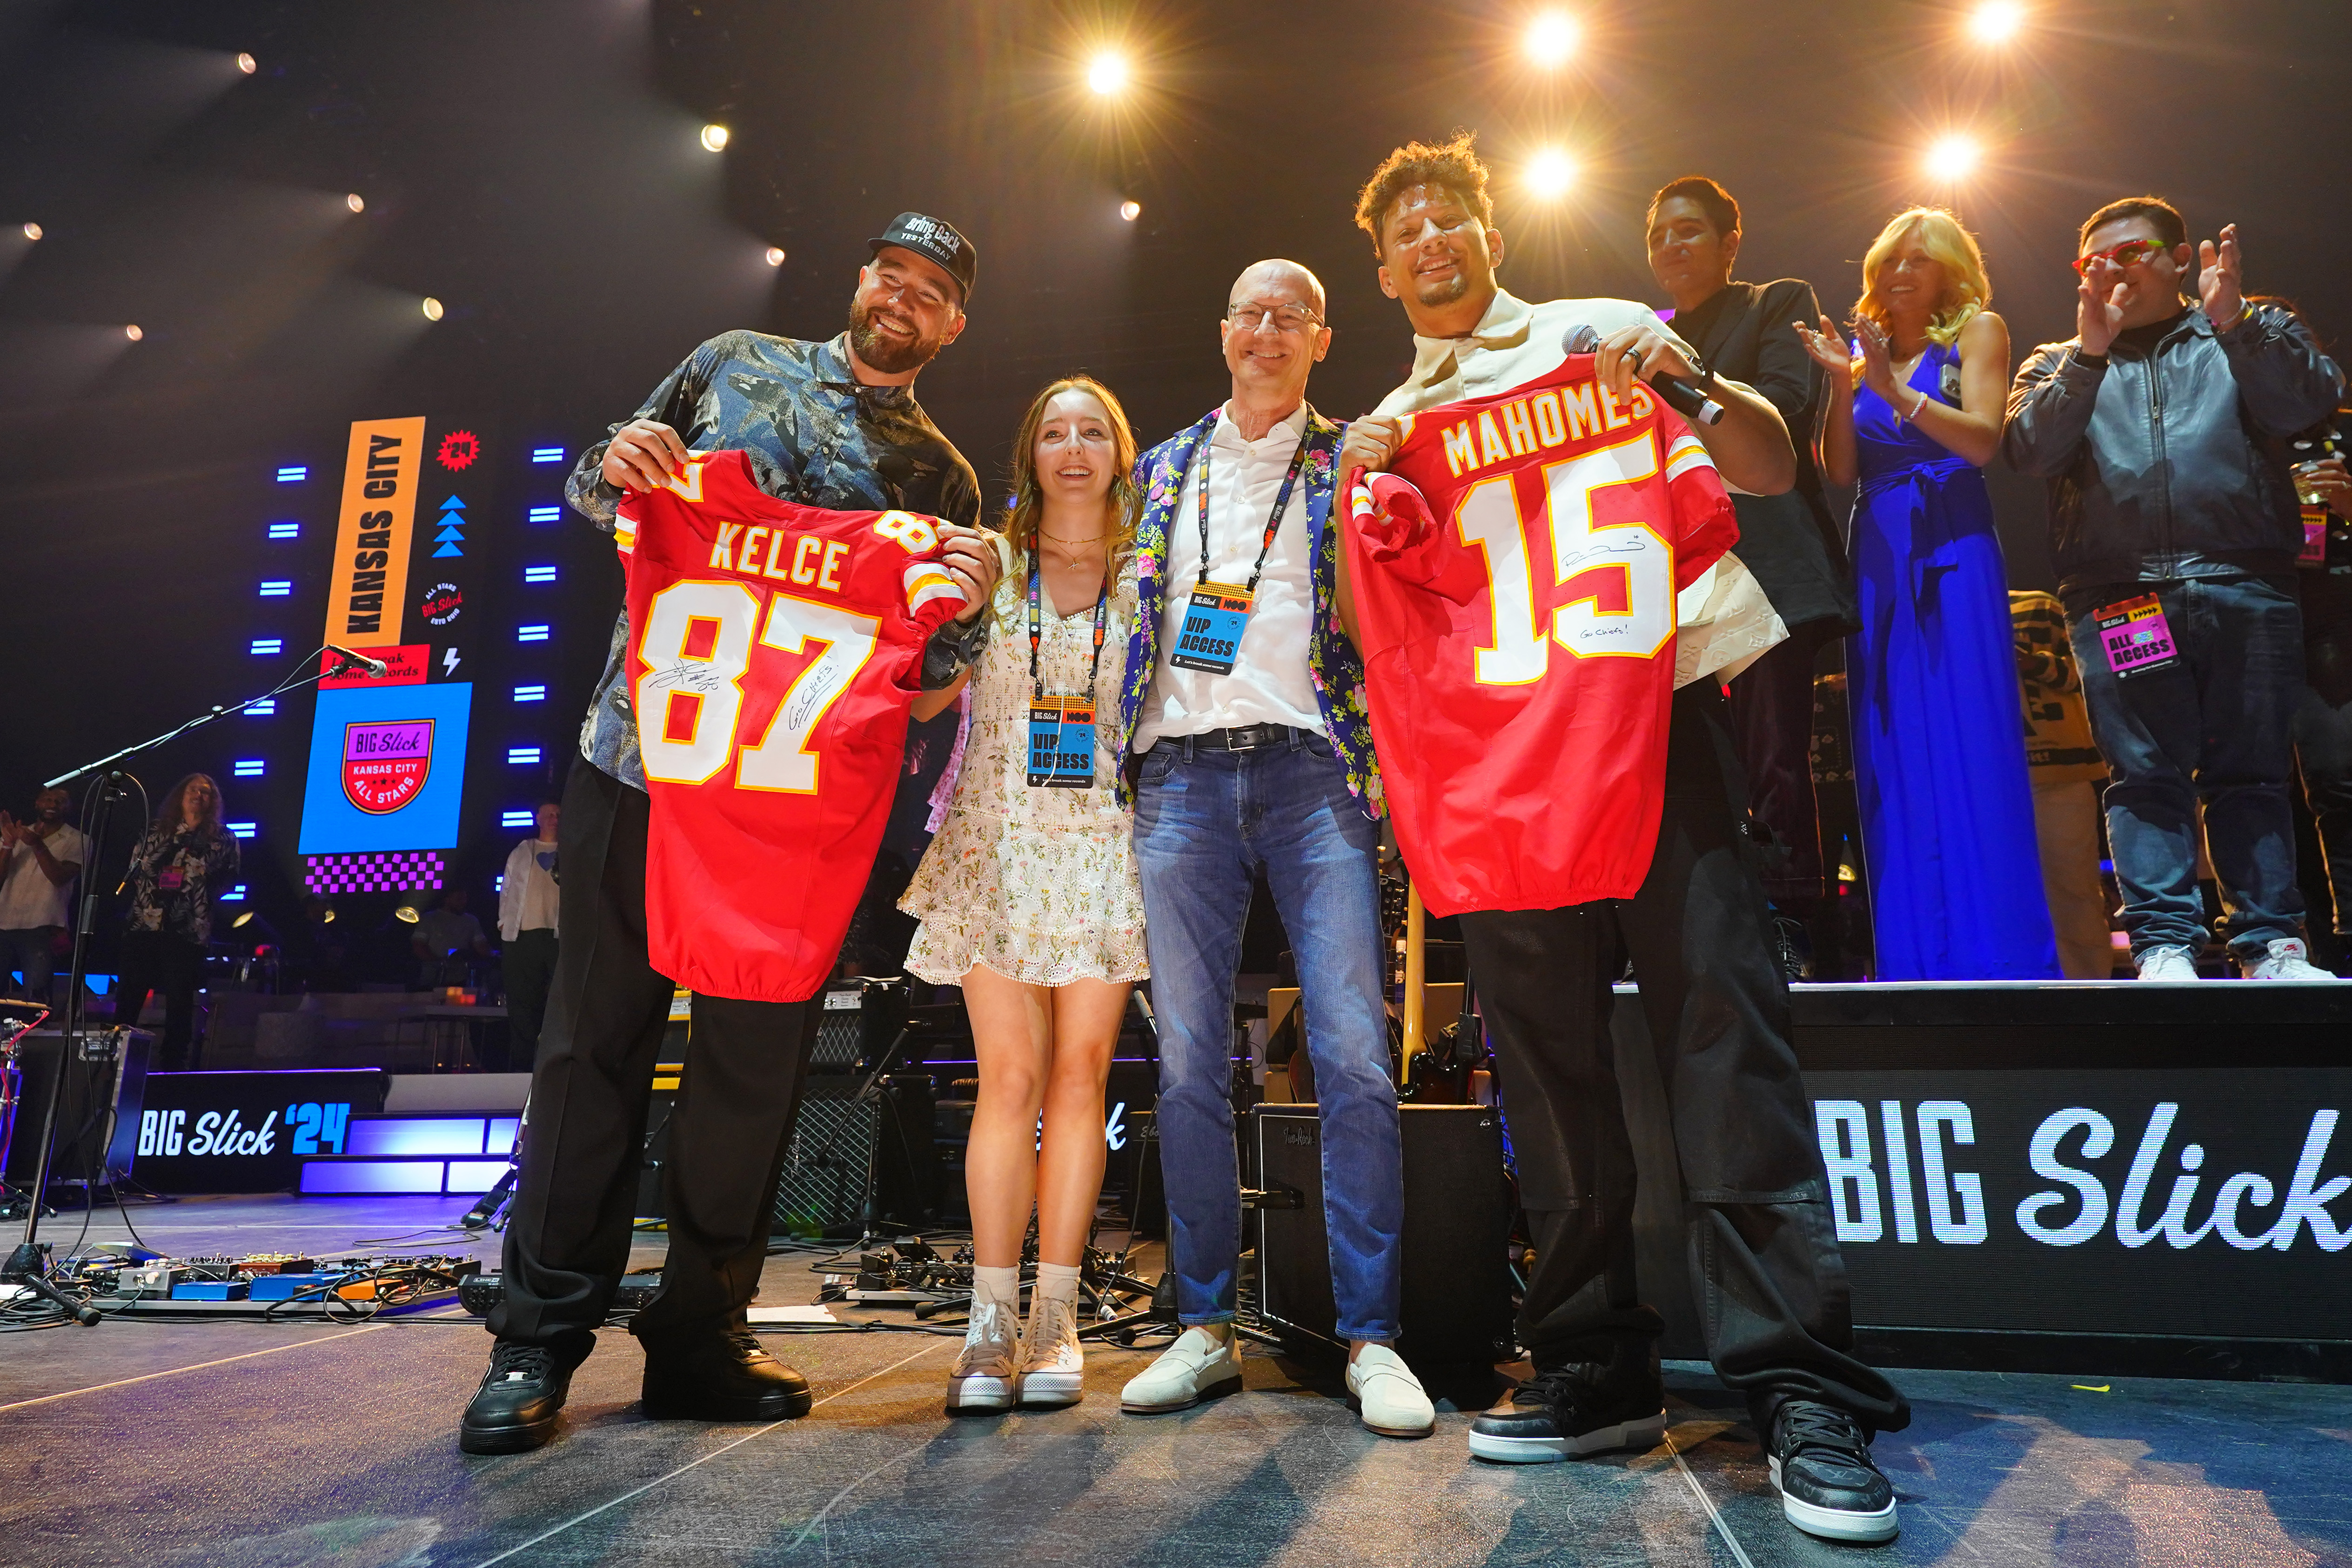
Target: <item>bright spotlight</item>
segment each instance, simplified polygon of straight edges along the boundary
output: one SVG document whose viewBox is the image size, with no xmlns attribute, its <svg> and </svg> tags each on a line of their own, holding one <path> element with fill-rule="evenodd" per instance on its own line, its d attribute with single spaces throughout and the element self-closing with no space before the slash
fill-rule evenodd
<svg viewBox="0 0 2352 1568">
<path fill-rule="evenodd" d="M 365 205 L 363 198 L 357 193 L 346 194 L 344 204 L 350 212 L 355 214 L 363 213 Z"/>
<path fill-rule="evenodd" d="M 1980 160 L 1980 149 L 1973 140 L 1964 135 L 1954 134 L 1940 138 L 1929 147 L 1925 161 L 1925 171 L 1935 180 L 1949 182 L 1964 179 L 1975 171 Z"/>
<path fill-rule="evenodd" d="M 1121 92 L 1128 85 L 1129 75 L 1128 63 L 1124 57 L 1115 53 L 1105 52 L 1096 56 L 1089 63 L 1087 75 L 1087 82 L 1089 89 L 1097 95 L 1109 96 Z"/>
<path fill-rule="evenodd" d="M 142 340 L 143 337 L 143 330 L 137 324 L 127 324 L 123 329 L 124 335 L 129 341 L 136 342 Z"/>
<path fill-rule="evenodd" d="M 2021 28 L 2025 19 L 2025 7 L 2012 0 L 1986 0 L 1975 8 L 1969 21 L 1969 31 L 1979 41 L 1989 44 L 2005 43 L 2012 39 Z"/>
<path fill-rule="evenodd" d="M 771 246 L 766 249 L 764 255 L 767 264 L 772 267 L 781 267 L 787 258 L 787 253 L 782 247 Z"/>
<path fill-rule="evenodd" d="M 37 222 L 26 222 L 22 226 L 22 232 L 27 240 L 37 241 L 43 237 L 44 231 Z"/>
<path fill-rule="evenodd" d="M 714 152 L 722 152 L 730 141 L 730 131 L 726 126 L 716 123 L 704 125 L 700 132 L 700 142 L 705 150 Z"/>
<path fill-rule="evenodd" d="M 435 298 L 425 297 L 421 303 L 422 313 L 430 321 L 437 322 L 443 319 L 444 308 L 441 301 Z"/>
<path fill-rule="evenodd" d="M 236 66 L 241 73 L 248 75 L 254 74 L 257 68 L 257 62 L 252 54 L 241 51 L 236 57 Z"/>
<path fill-rule="evenodd" d="M 1132 223 L 1138 219 L 1142 209 L 1139 203 L 1130 199 L 1122 202 L 1118 209 L 1121 219 Z"/>
<path fill-rule="evenodd" d="M 1544 12 L 1536 16 L 1528 27 L 1524 47 L 1533 63 L 1545 69 L 1554 68 L 1565 63 L 1576 48 L 1580 37 L 1580 27 L 1573 17 L 1559 12 Z"/>
<path fill-rule="evenodd" d="M 1536 154 L 1526 166 L 1524 182 L 1530 193 L 1542 200 L 1553 200 L 1564 195 L 1574 184 L 1578 172 L 1576 162 L 1564 152 L 1554 149 L 1547 149 Z"/>
</svg>

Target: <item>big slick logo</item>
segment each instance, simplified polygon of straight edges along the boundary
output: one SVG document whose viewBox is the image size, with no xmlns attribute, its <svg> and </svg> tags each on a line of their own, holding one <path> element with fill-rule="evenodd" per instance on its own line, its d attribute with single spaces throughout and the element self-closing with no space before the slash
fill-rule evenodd
<svg viewBox="0 0 2352 1568">
<path fill-rule="evenodd" d="M 376 815 L 395 811 L 409 804 L 423 790 L 431 772 L 435 721 L 431 718 L 355 722 L 345 725 L 341 785 L 347 799 L 361 810 Z"/>
</svg>

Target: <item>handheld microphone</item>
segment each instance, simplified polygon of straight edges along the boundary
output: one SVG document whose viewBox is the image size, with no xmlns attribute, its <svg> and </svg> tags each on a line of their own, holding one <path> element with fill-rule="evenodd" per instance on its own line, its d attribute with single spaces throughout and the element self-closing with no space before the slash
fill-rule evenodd
<svg viewBox="0 0 2352 1568">
<path fill-rule="evenodd" d="M 328 678 L 332 678 L 355 672 L 362 673 L 371 677 L 383 677 L 390 672 L 387 663 L 337 645 L 328 644 L 325 651 L 337 656 L 340 664 Z"/>
<path fill-rule="evenodd" d="M 1697 423 L 1713 426 L 1723 419 L 1726 411 L 1698 386 L 1686 381 L 1661 372 L 1645 378 L 1648 383 L 1670 407 Z M 1599 349 L 1601 340 L 1599 331 L 1588 322 L 1569 329 L 1562 340 L 1563 351 L 1569 354 L 1591 354 Z"/>
</svg>

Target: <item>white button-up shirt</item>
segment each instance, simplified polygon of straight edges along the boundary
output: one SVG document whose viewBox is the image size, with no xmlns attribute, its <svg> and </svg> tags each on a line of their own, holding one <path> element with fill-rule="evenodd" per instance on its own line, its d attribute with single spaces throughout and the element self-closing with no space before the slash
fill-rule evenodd
<svg viewBox="0 0 2352 1568">
<path fill-rule="evenodd" d="M 1176 667 L 1171 662 L 1192 593 L 1201 578 L 1200 456 L 1196 454 L 1168 521 L 1163 617 L 1155 676 L 1139 716 L 1132 748 L 1139 754 L 1160 739 L 1265 722 L 1325 732 L 1307 660 L 1313 608 L 1307 531 L 1307 483 L 1302 466 L 1265 560 L 1233 670 L 1223 676 Z M 1307 411 L 1304 402 L 1255 442 L 1242 437 L 1228 402 L 1204 442 L 1209 453 L 1209 581 L 1235 586 L 1246 585 L 1275 503 L 1307 427 Z"/>
<path fill-rule="evenodd" d="M 1557 369 L 1567 359 L 1562 339 L 1574 326 L 1591 325 L 1604 338 L 1627 326 L 1645 325 L 1692 353 L 1653 310 L 1635 302 L 1608 298 L 1557 299 L 1531 306 L 1500 288 L 1473 333 L 1462 339 L 1415 336 L 1415 361 L 1409 379 L 1384 398 L 1373 413 L 1387 417 L 1508 391 Z M 1727 682 L 1789 633 L 1754 577 L 1728 552 L 1678 596 L 1677 687 L 1707 674 Z"/>
</svg>

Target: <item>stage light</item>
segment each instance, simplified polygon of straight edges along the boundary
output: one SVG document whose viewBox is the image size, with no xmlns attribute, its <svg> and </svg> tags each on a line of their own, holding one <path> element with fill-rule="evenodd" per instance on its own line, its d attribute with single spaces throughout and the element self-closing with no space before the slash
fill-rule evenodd
<svg viewBox="0 0 2352 1568">
<path fill-rule="evenodd" d="M 22 226 L 22 231 L 26 238 L 30 241 L 37 241 L 41 239 L 44 232 L 40 225 L 35 222 L 26 222 Z"/>
<path fill-rule="evenodd" d="M 143 332 L 141 327 L 135 324 L 126 324 L 123 329 L 123 333 L 128 340 L 133 342 L 141 341 L 143 337 Z"/>
<path fill-rule="evenodd" d="M 425 297 L 421 303 L 422 313 L 428 320 L 437 322 L 444 318 L 444 308 L 441 301 L 435 298 Z"/>
<path fill-rule="evenodd" d="M 239 915 L 231 924 L 232 929 L 242 929 L 256 917 L 256 912 L 249 910 Z"/>
<path fill-rule="evenodd" d="M 1975 171 L 1980 159 L 1980 149 L 1973 140 L 1964 135 L 1954 134 L 1940 138 L 1929 147 L 1925 161 L 1925 169 L 1931 178 L 1947 183 L 1963 179 Z"/>
<path fill-rule="evenodd" d="M 782 247 L 771 246 L 766 249 L 764 256 L 767 265 L 772 267 L 781 267 L 787 258 L 787 253 Z"/>
<path fill-rule="evenodd" d="M 254 74 L 257 68 L 257 62 L 252 54 L 241 51 L 236 57 L 236 63 L 240 72 L 248 75 Z"/>
<path fill-rule="evenodd" d="M 346 194 L 344 204 L 350 212 L 355 214 L 363 213 L 365 205 L 363 198 L 357 193 Z"/>
<path fill-rule="evenodd" d="M 705 150 L 714 152 L 722 152 L 729 143 L 730 134 L 729 128 L 717 122 L 704 125 L 700 133 L 700 141 Z"/>
<path fill-rule="evenodd" d="M 1113 96 L 1124 90 L 1129 80 L 1129 65 L 1124 57 L 1113 52 L 1103 52 L 1094 57 L 1087 67 L 1087 84 L 1092 91 L 1100 96 Z"/>
<path fill-rule="evenodd" d="M 404 924 L 415 925 L 420 921 L 420 913 L 414 904 L 404 902 L 394 910 L 394 918 Z"/>
<path fill-rule="evenodd" d="M 1565 153 L 1554 148 L 1538 152 L 1530 161 L 1524 171 L 1524 182 L 1530 193 L 1542 200 L 1552 200 L 1565 194 L 1574 184 L 1578 172 L 1576 162 Z"/>
<path fill-rule="evenodd" d="M 1987 0 L 1974 9 L 1969 21 L 1969 31 L 1980 42 L 1988 44 L 2006 43 L 2014 37 L 2021 28 L 2025 18 L 2025 7 L 2012 0 Z"/>
<path fill-rule="evenodd" d="M 1120 217 L 1124 220 L 1131 223 L 1139 219 L 1141 210 L 1140 203 L 1131 200 L 1128 200 L 1121 203 L 1118 210 Z"/>
<path fill-rule="evenodd" d="M 1580 28 L 1576 19 L 1559 12 L 1545 12 L 1537 16 L 1528 26 L 1525 40 L 1526 52 L 1533 63 L 1545 69 L 1555 68 L 1565 63 L 1574 51 L 1580 38 Z"/>
</svg>

